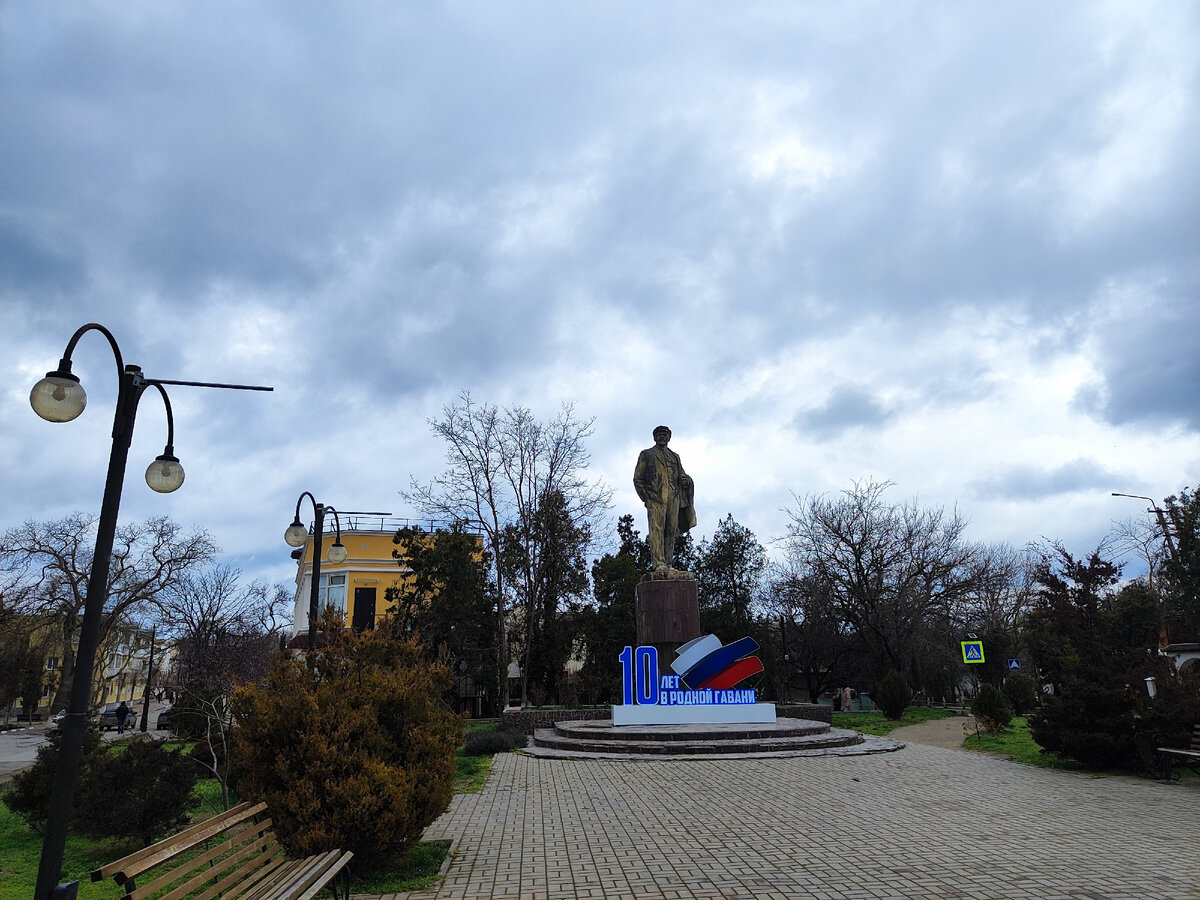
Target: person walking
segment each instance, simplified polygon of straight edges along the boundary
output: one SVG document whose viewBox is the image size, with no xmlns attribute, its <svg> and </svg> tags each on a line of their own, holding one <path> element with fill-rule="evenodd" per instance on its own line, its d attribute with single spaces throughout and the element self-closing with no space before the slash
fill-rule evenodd
<svg viewBox="0 0 1200 900">
<path fill-rule="evenodd" d="M 129 715 L 130 709 L 124 700 L 122 701 L 114 713 L 117 721 L 118 735 L 122 735 L 125 729 L 125 725 Z"/>
<path fill-rule="evenodd" d="M 843 712 L 850 712 L 852 707 L 852 692 L 851 687 L 847 686 L 842 689 L 841 696 L 841 706 Z"/>
</svg>

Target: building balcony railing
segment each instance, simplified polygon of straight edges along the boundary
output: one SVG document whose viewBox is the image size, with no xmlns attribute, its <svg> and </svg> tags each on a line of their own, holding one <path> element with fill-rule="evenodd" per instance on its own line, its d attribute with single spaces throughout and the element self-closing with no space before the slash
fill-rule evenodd
<svg viewBox="0 0 1200 900">
<path fill-rule="evenodd" d="M 424 519 L 414 519 L 358 513 L 343 513 L 339 511 L 338 518 L 342 532 L 394 533 L 404 527 L 418 527 L 427 532 L 439 530 L 449 530 L 452 526 L 453 522 Z M 470 534 L 482 535 L 482 530 L 475 523 L 465 523 L 464 530 Z M 331 518 L 326 518 L 324 533 L 327 539 L 333 532 L 333 524 Z M 313 526 L 309 525 L 309 534 L 313 534 Z"/>
</svg>

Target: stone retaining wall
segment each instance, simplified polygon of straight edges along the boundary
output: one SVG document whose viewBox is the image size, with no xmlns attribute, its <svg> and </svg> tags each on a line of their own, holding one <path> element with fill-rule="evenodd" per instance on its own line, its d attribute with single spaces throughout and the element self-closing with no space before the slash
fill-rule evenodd
<svg viewBox="0 0 1200 900">
<path fill-rule="evenodd" d="M 777 717 L 789 717 L 800 718 L 832 724 L 832 707 L 822 704 L 806 704 L 794 703 L 792 704 L 776 704 L 776 711 Z"/>
<path fill-rule="evenodd" d="M 503 711 L 501 719 L 502 725 L 521 731 L 526 734 L 533 734 L 535 729 L 552 727 L 555 721 L 611 720 L 611 707 L 595 707 L 588 709 L 512 709 Z M 820 704 L 776 704 L 777 717 L 802 718 L 831 724 L 832 707 Z"/>
<path fill-rule="evenodd" d="M 558 721 L 611 720 L 611 706 L 586 709 L 507 709 L 503 711 L 501 721 L 503 726 L 510 727 L 531 735 L 535 729 L 552 727 L 553 723 Z"/>
</svg>

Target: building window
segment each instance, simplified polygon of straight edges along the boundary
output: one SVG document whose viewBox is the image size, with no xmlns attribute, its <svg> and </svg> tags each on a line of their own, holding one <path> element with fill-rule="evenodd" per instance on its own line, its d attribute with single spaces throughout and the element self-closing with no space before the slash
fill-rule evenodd
<svg viewBox="0 0 1200 900">
<path fill-rule="evenodd" d="M 319 582 L 318 605 L 321 610 L 331 606 L 344 615 L 346 607 L 346 592 L 347 574 L 336 574 L 334 575 L 322 575 Z"/>
<path fill-rule="evenodd" d="M 46 669 L 50 671 L 57 670 L 59 663 L 59 657 L 47 657 L 46 662 Z"/>
</svg>

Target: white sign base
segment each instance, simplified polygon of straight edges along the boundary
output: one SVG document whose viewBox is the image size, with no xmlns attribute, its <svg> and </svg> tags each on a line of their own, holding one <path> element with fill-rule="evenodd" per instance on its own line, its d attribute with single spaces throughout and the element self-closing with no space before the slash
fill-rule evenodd
<svg viewBox="0 0 1200 900">
<path fill-rule="evenodd" d="M 776 723 L 776 711 L 774 703 L 755 703 L 750 704 L 692 705 L 614 705 L 612 709 L 613 726 L 636 725 L 732 724 L 753 723 Z"/>
</svg>

